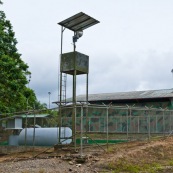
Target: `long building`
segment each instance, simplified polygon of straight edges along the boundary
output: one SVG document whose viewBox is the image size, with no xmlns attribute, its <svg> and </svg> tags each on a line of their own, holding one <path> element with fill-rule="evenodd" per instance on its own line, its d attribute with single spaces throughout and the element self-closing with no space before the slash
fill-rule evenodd
<svg viewBox="0 0 173 173">
<path fill-rule="evenodd" d="M 108 116 L 108 124 L 109 132 L 119 132 L 140 133 L 146 133 L 149 131 L 152 133 L 161 133 L 165 132 L 170 133 L 173 128 L 173 89 L 164 89 L 160 90 L 135 91 L 127 92 L 106 93 L 98 94 L 89 94 L 88 101 L 91 105 L 87 106 L 87 112 L 84 107 L 84 121 L 86 124 L 85 116 L 88 115 L 89 131 L 96 132 L 101 132 L 105 131 L 106 127 L 106 121 L 107 121 L 106 117 Z M 68 107 L 67 109 L 63 108 L 62 113 L 63 116 L 62 121 L 63 126 L 70 127 L 72 123 L 71 118 L 73 114 L 73 109 Z M 76 129 L 80 131 L 81 119 L 81 108 L 77 106 L 76 113 Z M 77 102 L 86 102 L 86 95 L 78 95 L 77 98 Z M 69 104 L 72 100 L 70 97 L 67 101 Z M 96 106 L 101 105 L 103 106 Z M 104 106 L 109 105 L 111 106 Z M 157 108 L 159 109 L 152 109 Z"/>
<path fill-rule="evenodd" d="M 164 108 L 173 109 L 173 89 L 163 89 L 161 90 L 153 90 L 139 91 L 121 92 L 109 93 L 93 94 L 89 94 L 88 98 L 88 102 L 91 104 L 110 104 L 110 103 L 114 105 L 120 106 L 130 105 L 128 106 L 135 105 L 135 107 L 139 107 L 144 106 L 158 108 Z M 77 102 L 85 102 L 86 100 L 86 95 L 78 95 L 77 98 Z M 73 100 L 70 98 L 66 100 L 68 101 L 66 102 L 70 102 Z M 53 102 L 57 104 L 59 102 Z"/>
</svg>

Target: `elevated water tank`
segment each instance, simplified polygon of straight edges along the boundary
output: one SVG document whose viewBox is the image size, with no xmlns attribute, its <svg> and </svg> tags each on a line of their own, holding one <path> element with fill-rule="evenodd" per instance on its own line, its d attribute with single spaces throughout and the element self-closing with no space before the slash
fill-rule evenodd
<svg viewBox="0 0 173 173">
<path fill-rule="evenodd" d="M 35 128 L 35 139 L 34 136 L 34 128 L 25 128 L 27 129 L 23 129 L 19 135 L 18 141 L 19 145 L 25 145 L 25 141 L 26 141 L 26 145 L 31 146 L 33 145 L 38 146 L 52 146 L 58 143 L 59 136 L 59 128 Z M 70 144 L 72 141 L 72 139 L 67 139 L 70 138 L 72 135 L 72 130 L 68 127 L 61 127 L 61 140 L 62 144 Z M 25 136 L 26 133 L 26 138 Z"/>
<path fill-rule="evenodd" d="M 74 71 L 76 70 L 76 74 L 78 75 L 83 74 L 87 74 L 89 71 L 89 56 L 76 51 L 75 52 L 71 52 L 62 54 L 61 61 L 61 72 L 72 75 L 74 75 Z"/>
</svg>

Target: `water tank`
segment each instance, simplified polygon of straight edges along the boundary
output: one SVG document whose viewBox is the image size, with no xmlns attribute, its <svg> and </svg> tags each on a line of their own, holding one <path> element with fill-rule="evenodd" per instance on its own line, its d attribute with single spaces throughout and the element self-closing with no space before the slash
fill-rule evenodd
<svg viewBox="0 0 173 173">
<path fill-rule="evenodd" d="M 11 146 L 18 146 L 18 137 L 20 136 L 16 135 L 10 135 L 8 139 L 8 145 Z"/>
<path fill-rule="evenodd" d="M 89 71 L 89 56 L 76 51 L 74 52 L 70 52 L 62 54 L 61 59 L 61 72 L 72 75 L 74 75 L 74 71 L 76 70 L 76 74 L 78 75 L 83 74 L 87 74 Z"/>
<path fill-rule="evenodd" d="M 26 145 L 31 146 L 33 145 L 38 146 L 52 146 L 58 143 L 59 135 L 59 128 L 35 128 L 35 139 L 34 136 L 34 128 L 25 128 L 27 129 L 23 129 L 19 135 L 18 142 L 19 145 L 25 145 L 25 141 L 26 141 Z M 61 140 L 62 144 L 70 144 L 72 141 L 72 139 L 66 139 L 69 138 L 72 136 L 72 130 L 68 127 L 61 127 Z M 26 138 L 25 136 L 26 133 Z"/>
</svg>

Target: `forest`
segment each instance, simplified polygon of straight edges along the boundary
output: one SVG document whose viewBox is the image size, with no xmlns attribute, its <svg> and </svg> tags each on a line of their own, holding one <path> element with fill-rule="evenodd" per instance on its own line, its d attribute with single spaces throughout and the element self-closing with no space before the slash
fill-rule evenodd
<svg viewBox="0 0 173 173">
<path fill-rule="evenodd" d="M 43 109 L 47 107 L 45 103 L 40 103 L 40 101 L 38 101 L 35 93 L 32 89 L 28 87 L 28 83 L 30 82 L 31 74 L 31 72 L 27 69 L 29 69 L 29 65 L 22 60 L 20 51 L 19 53 L 17 47 L 17 40 L 15 37 L 15 32 L 13 31 L 13 27 L 10 21 L 11 20 L 7 20 L 4 11 L 0 11 L 0 115 L 2 115 L 8 113 L 12 113 L 16 112 L 25 111 L 29 109 Z M 0 6 L 4 4 L 0 1 Z"/>
</svg>

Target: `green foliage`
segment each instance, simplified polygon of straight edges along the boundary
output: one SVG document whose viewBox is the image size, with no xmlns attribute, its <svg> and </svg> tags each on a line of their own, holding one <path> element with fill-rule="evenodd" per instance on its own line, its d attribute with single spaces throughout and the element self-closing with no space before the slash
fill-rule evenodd
<svg viewBox="0 0 173 173">
<path fill-rule="evenodd" d="M 140 163 L 139 165 L 135 163 L 130 163 L 126 160 L 120 159 L 119 161 L 115 162 L 109 162 L 108 165 L 105 166 L 106 169 L 112 170 L 113 173 L 125 172 L 132 173 L 146 172 L 155 173 L 159 171 L 162 171 L 163 169 L 163 167 L 159 164 L 156 163 L 146 164 L 145 163 L 141 165 Z"/>
<path fill-rule="evenodd" d="M 47 109 L 47 104 L 46 103 L 42 103 L 39 101 L 35 101 L 34 106 L 35 109 Z"/>
<path fill-rule="evenodd" d="M 115 164 L 116 163 L 111 162 L 109 163 L 107 168 L 113 170 L 114 173 L 118 173 L 122 171 L 132 173 L 138 173 L 141 169 L 138 165 L 134 165 L 121 161 L 119 161 L 119 162 Z"/>
<path fill-rule="evenodd" d="M 168 166 L 173 166 L 173 159 L 171 159 L 168 164 L 170 165 Z"/>
<path fill-rule="evenodd" d="M 22 111 L 27 109 L 30 107 L 45 108 L 45 105 L 42 105 L 37 99 L 35 95 L 34 91 L 26 87 L 27 82 L 28 84 L 27 76 L 31 74 L 28 70 L 28 65 L 24 62 L 23 62 L 21 58 L 21 54 L 19 54 L 17 48 L 16 49 L 17 41 L 15 37 L 15 34 L 12 29 L 12 26 L 9 20 L 6 20 L 5 12 L 1 11 L 0 12 L 0 72 L 0 114 L 4 113 Z M 0 4 L 2 4 L 1 0 Z"/>
<path fill-rule="evenodd" d="M 47 121 L 50 127 L 56 127 L 58 123 L 58 112 L 55 110 L 48 110 L 48 112 L 52 117 L 53 118 L 49 118 Z"/>
</svg>

